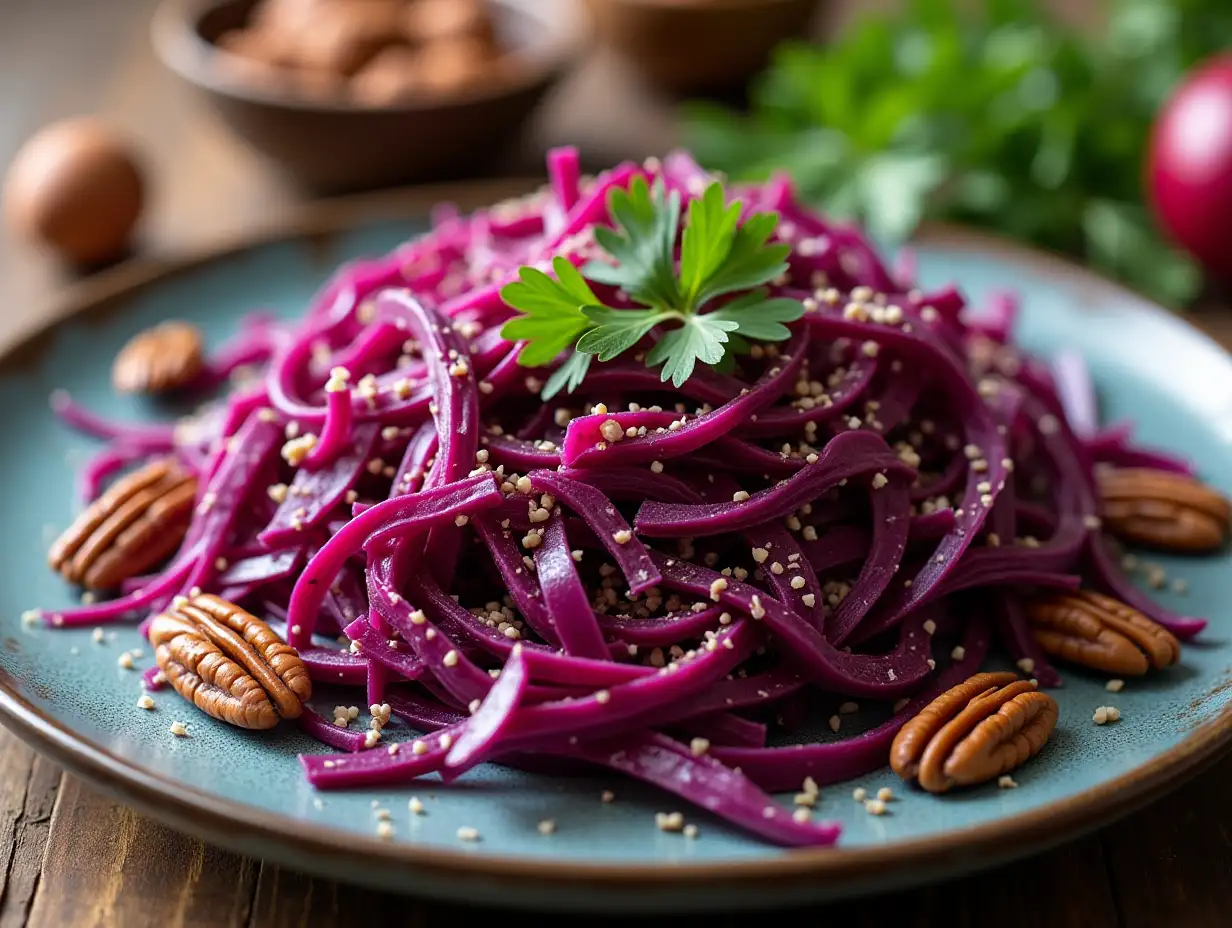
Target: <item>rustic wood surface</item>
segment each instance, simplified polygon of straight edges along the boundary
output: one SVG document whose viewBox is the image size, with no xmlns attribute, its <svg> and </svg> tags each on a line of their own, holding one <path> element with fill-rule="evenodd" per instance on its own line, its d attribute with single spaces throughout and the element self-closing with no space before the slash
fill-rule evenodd
<svg viewBox="0 0 1232 928">
<path fill-rule="evenodd" d="M 244 926 L 248 928 L 368 925 L 380 918 L 406 925 L 479 924 L 500 913 L 380 894 L 296 873 L 191 840 L 102 797 L 0 729 L 0 928 L 15 926 Z M 24 138 L 50 119 L 82 113 L 99 113 L 132 134 L 145 154 L 154 197 L 137 251 L 141 258 L 167 258 L 225 239 L 254 226 L 275 224 L 302 195 L 242 146 L 186 88 L 162 71 L 148 46 L 147 27 L 154 0 L 0 0 L 0 165 L 6 165 Z M 934 887 L 774 916 L 782 924 L 1009 926 L 1214 926 L 1232 924 L 1232 757 L 1172 795 L 1098 833 L 1026 861 Z M 523 145 L 497 168 L 505 172 L 535 172 L 546 144 L 576 140 L 595 164 L 661 151 L 676 139 L 670 109 L 618 63 L 599 53 L 561 88 Z M 36 324 L 74 275 L 13 241 L 5 232 L 0 237 L 0 342 Z M 1228 346 L 1232 344 L 1232 311 L 1213 305 L 1194 319 Z M 856 4 L 833 3 L 828 15 L 832 24 Z M 535 917 L 544 926 L 569 923 L 564 916 Z M 715 916 L 687 920 L 712 926 Z"/>
</svg>

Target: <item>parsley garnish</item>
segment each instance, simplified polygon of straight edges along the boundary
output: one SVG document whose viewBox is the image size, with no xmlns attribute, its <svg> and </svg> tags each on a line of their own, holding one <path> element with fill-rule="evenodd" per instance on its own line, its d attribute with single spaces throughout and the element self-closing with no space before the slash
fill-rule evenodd
<svg viewBox="0 0 1232 928">
<path fill-rule="evenodd" d="M 615 228 L 595 227 L 595 239 L 615 262 L 591 261 L 578 270 L 567 258 L 557 256 L 552 263 L 555 279 L 534 267 L 521 267 L 518 280 L 501 289 L 504 302 L 523 313 L 506 323 L 500 333 L 508 340 L 526 342 L 517 359 L 524 366 L 545 366 L 569 348 L 572 352 L 547 381 L 541 394 L 546 400 L 565 388 L 571 393 L 583 380 L 593 357 L 604 363 L 632 349 L 651 333 L 659 333 L 644 357 L 647 367 L 662 366 L 661 378 L 679 388 L 692 374 L 698 362 L 728 370 L 734 362 L 733 354 L 748 351 L 748 340 L 783 341 L 791 334 L 784 324 L 800 318 L 804 310 L 799 300 L 771 297 L 765 286 L 787 270 L 788 243 L 768 244 L 779 218 L 775 213 L 757 213 L 740 223 L 741 203 L 725 204 L 722 185 L 716 181 L 688 205 L 677 272 L 676 247 L 682 203 L 678 191 L 667 193 L 660 179 L 652 189 L 644 177 L 637 177 L 627 190 L 616 188 L 609 193 L 608 208 Z M 586 280 L 622 290 L 639 308 L 618 308 L 603 304 Z M 717 298 L 739 293 L 736 297 L 716 307 Z"/>
</svg>

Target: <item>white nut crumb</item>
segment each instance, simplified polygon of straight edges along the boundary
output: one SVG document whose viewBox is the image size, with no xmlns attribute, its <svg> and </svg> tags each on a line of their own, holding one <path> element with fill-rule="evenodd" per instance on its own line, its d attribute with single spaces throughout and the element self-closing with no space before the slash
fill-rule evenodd
<svg viewBox="0 0 1232 928">
<path fill-rule="evenodd" d="M 609 790 L 603 790 L 601 794 L 601 801 L 604 803 L 611 803 L 614 801 L 615 797 L 613 792 Z"/>
<path fill-rule="evenodd" d="M 173 721 L 169 729 L 172 734 L 178 737 L 185 737 L 188 733 L 186 725 L 182 722 L 177 720 L 178 721 Z"/>
<path fill-rule="evenodd" d="M 1107 680 L 1105 687 L 1106 691 L 1114 693 L 1120 692 L 1124 686 L 1124 680 L 1117 678 Z"/>
<path fill-rule="evenodd" d="M 389 840 L 393 838 L 394 834 L 394 827 L 389 821 L 380 821 L 377 826 L 377 836 L 383 840 Z"/>
<path fill-rule="evenodd" d="M 142 694 L 138 699 L 136 703 L 137 707 L 144 710 L 151 710 L 155 708 L 155 702 L 151 696 L 147 694 Z"/>
<path fill-rule="evenodd" d="M 665 813 L 660 812 L 655 814 L 655 821 L 656 827 L 665 832 L 683 832 L 684 824 L 683 814 L 679 812 Z"/>
<path fill-rule="evenodd" d="M 1121 715 L 1118 708 L 1110 706 L 1100 706 L 1094 711 L 1093 720 L 1097 725 L 1103 725 L 1107 723 L 1119 721 Z"/>
<path fill-rule="evenodd" d="M 425 809 L 421 800 L 416 796 L 411 796 L 408 802 L 408 808 L 411 813 L 415 815 L 425 815 Z"/>
<path fill-rule="evenodd" d="M 459 840 L 470 842 L 477 842 L 480 838 L 480 833 L 476 828 L 468 826 L 462 826 L 457 829 L 457 836 Z"/>
<path fill-rule="evenodd" d="M 881 799 L 867 799 L 864 804 L 865 811 L 872 815 L 880 816 L 884 814 L 887 810 L 885 802 Z"/>
<path fill-rule="evenodd" d="M 1028 657 L 1023 657 L 1017 661 L 1017 667 L 1024 673 L 1029 675 L 1035 671 L 1035 661 Z"/>
<path fill-rule="evenodd" d="M 852 793 L 852 797 L 855 802 L 862 803 L 866 801 L 867 797 L 867 792 L 865 788 L 861 787 L 856 787 Z"/>
<path fill-rule="evenodd" d="M 556 829 L 556 825 L 554 821 L 550 819 L 546 819 L 539 822 L 537 828 L 539 834 L 547 836 L 553 834 Z"/>
<path fill-rule="evenodd" d="M 891 802 L 895 797 L 892 789 L 888 787 L 883 787 L 878 790 L 876 797 L 877 799 L 883 802 Z"/>
<path fill-rule="evenodd" d="M 126 651 L 120 654 L 117 660 L 117 665 L 124 669 L 133 669 L 134 665 L 132 654 Z"/>
<path fill-rule="evenodd" d="M 622 545 L 628 543 L 632 538 L 631 530 L 623 529 L 614 533 L 612 537 L 615 542 Z"/>
<path fill-rule="evenodd" d="M 1018 787 L 1017 782 L 1009 775 L 1003 775 L 998 778 L 997 784 L 1000 789 L 1014 789 Z"/>
<path fill-rule="evenodd" d="M 688 839 L 697 839 L 699 835 L 699 830 L 697 825 L 689 823 L 689 824 L 685 825 L 682 831 L 684 837 Z"/>
<path fill-rule="evenodd" d="M 96 643 L 104 643 L 105 639 L 105 634 L 103 628 L 97 626 L 92 633 L 92 640 Z"/>
</svg>

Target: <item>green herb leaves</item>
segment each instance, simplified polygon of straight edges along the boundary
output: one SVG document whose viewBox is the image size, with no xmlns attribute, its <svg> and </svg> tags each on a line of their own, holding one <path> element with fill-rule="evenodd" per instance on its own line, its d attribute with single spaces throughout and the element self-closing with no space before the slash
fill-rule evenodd
<svg viewBox="0 0 1232 928">
<path fill-rule="evenodd" d="M 519 363 L 528 366 L 542 366 L 550 363 L 566 348 L 570 347 L 579 335 L 590 327 L 591 323 L 582 309 L 600 302 L 576 268 L 564 257 L 556 257 L 553 262 L 556 279 L 533 267 L 525 266 L 519 269 L 520 280 L 503 287 L 502 297 L 506 303 L 525 314 L 508 321 L 502 329 L 502 337 L 512 341 L 527 341 L 519 355 Z"/>
<path fill-rule="evenodd" d="M 563 389 L 572 392 L 583 381 L 593 357 L 605 363 L 629 351 L 650 336 L 655 338 L 644 357 L 647 367 L 662 366 L 661 379 L 680 387 L 693 373 L 698 362 L 730 370 L 736 353 L 748 352 L 748 340 L 781 341 L 791 336 L 786 325 L 803 315 L 803 307 L 796 299 L 772 298 L 766 286 L 788 270 L 789 244 L 768 244 L 779 219 L 774 213 L 753 214 L 741 222 L 742 203 L 726 203 L 722 186 L 715 181 L 689 203 L 677 272 L 676 249 L 681 213 L 681 195 L 666 190 L 660 178 L 653 188 L 639 175 L 627 189 L 612 188 L 607 205 L 615 228 L 595 227 L 595 240 L 616 262 L 590 261 L 580 271 L 563 256 L 553 260 L 555 280 L 536 268 L 521 267 L 518 280 L 501 290 L 506 303 L 521 312 L 500 330 L 505 339 L 527 342 L 517 358 L 525 366 L 545 366 L 569 348 L 573 349 L 545 385 L 542 395 L 546 400 Z M 586 280 L 620 290 L 641 307 L 621 308 L 603 304 Z M 723 305 L 712 306 L 713 300 L 739 293 Z"/>
<path fill-rule="evenodd" d="M 898 16 L 867 16 L 821 47 L 790 41 L 779 48 L 770 67 L 751 85 L 749 115 L 740 115 L 712 104 L 693 104 L 687 122 L 689 146 L 702 162 L 740 178 L 761 179 L 774 171 L 787 170 L 805 196 L 834 214 L 860 220 L 871 234 L 888 246 L 909 236 L 923 218 L 940 218 L 978 224 L 1043 247 L 1079 255 L 1100 269 L 1165 302 L 1182 305 L 1196 294 L 1201 279 L 1193 262 L 1162 239 L 1143 204 L 1142 160 L 1156 111 L 1186 70 L 1232 42 L 1232 5 L 1225 0 L 1111 0 L 1106 28 L 1083 35 L 1048 17 L 1034 0 L 989 0 L 961 4 L 946 0 L 905 0 Z"/>
</svg>

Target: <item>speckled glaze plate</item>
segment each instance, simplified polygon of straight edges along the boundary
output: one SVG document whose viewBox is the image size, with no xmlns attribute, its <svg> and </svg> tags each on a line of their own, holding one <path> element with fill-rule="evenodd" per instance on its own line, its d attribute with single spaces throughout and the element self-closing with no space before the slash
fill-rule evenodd
<svg viewBox="0 0 1232 928">
<path fill-rule="evenodd" d="M 440 191 L 318 209 L 297 220 L 292 237 L 269 236 L 172 269 L 118 269 L 66 308 L 66 320 L 8 353 L 0 365 L 0 403 L 9 440 L 0 451 L 0 638 L 0 708 L 5 724 L 78 774 L 155 817 L 236 851 L 382 887 L 472 902 L 610 911 L 765 907 L 905 885 L 992 864 L 1054 844 L 1116 817 L 1180 782 L 1215 757 L 1232 735 L 1232 604 L 1228 556 L 1164 563 L 1173 575 L 1188 579 L 1188 596 L 1161 593 L 1174 607 L 1210 618 L 1210 629 L 1185 650 L 1182 664 L 1109 696 L 1101 679 L 1070 671 L 1059 695 L 1061 720 L 1048 750 L 1016 774 L 1019 789 L 978 788 L 937 798 L 904 789 L 886 770 L 858 781 L 870 790 L 893 784 L 899 797 L 885 817 L 868 816 L 851 798 L 852 783 L 826 788 L 817 812 L 845 824 L 841 848 L 790 852 L 759 843 L 698 812 L 699 840 L 658 831 L 652 815 L 678 804 L 647 788 L 603 778 L 546 778 L 485 765 L 448 789 L 437 783 L 318 796 L 304 781 L 294 755 L 321 748 L 288 725 L 272 733 L 249 733 L 217 724 L 190 709 L 171 690 L 158 694 L 155 712 L 136 709 L 140 674 L 117 666 L 119 652 L 141 645 L 135 627 L 122 625 L 96 644 L 90 631 L 28 627 L 19 618 L 27 608 L 68 606 L 72 593 L 44 565 L 45 546 L 73 515 L 73 473 L 92 444 L 53 421 L 47 394 L 62 386 L 99 413 L 124 418 L 150 417 L 148 406 L 110 394 L 107 371 L 115 351 L 133 333 L 170 315 L 193 320 L 216 342 L 230 332 L 241 314 L 257 307 L 297 313 L 334 264 L 349 257 L 380 252 L 424 226 L 423 218 L 373 220 L 372 207 L 420 218 Z M 1096 376 L 1105 417 L 1133 417 L 1142 439 L 1190 455 L 1212 483 L 1232 493 L 1232 360 L 1182 321 L 1073 266 L 955 230 L 934 230 L 917 252 L 926 285 L 957 280 L 974 299 L 994 288 L 1014 288 L 1025 297 L 1021 337 L 1034 350 L 1074 344 L 1085 353 Z M 467 209 L 502 193 L 491 187 L 449 190 L 446 194 Z M 1123 712 L 1120 723 L 1097 728 L 1090 718 L 1095 707 L 1112 702 Z M 393 840 L 378 840 L 373 804 L 392 811 Z M 177 717 L 191 720 L 190 738 L 175 738 L 167 729 Z M 455 833 L 461 825 L 479 829 L 481 841 L 463 844 Z M 410 815 L 409 796 L 419 795 L 428 814 Z M 554 818 L 556 834 L 539 835 L 536 824 Z M 615 802 L 600 802 L 603 789 L 614 790 Z"/>
</svg>

